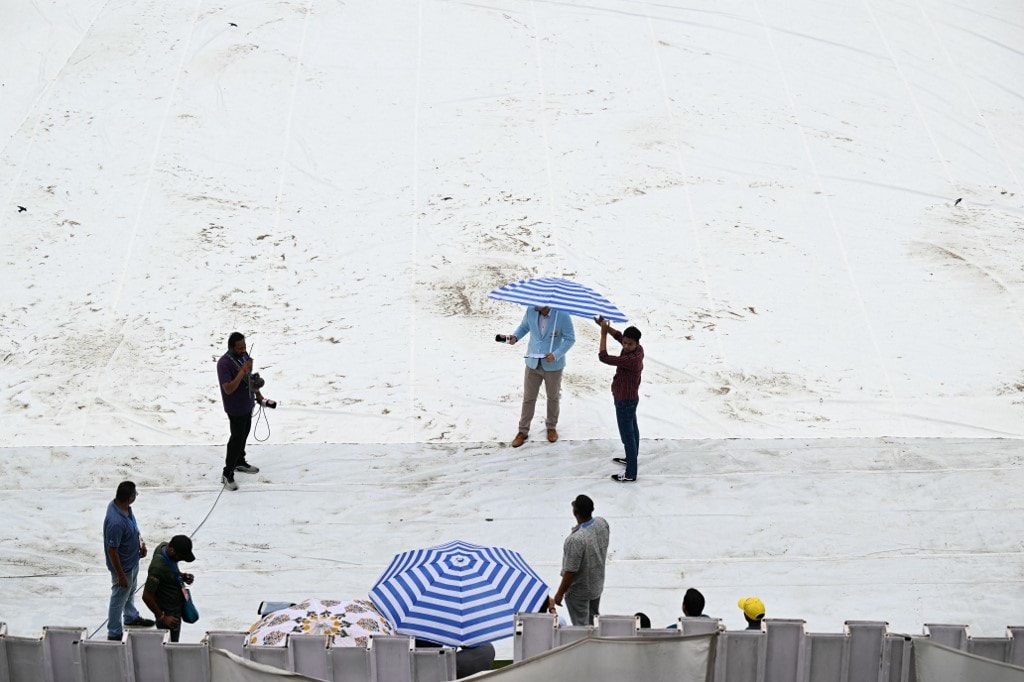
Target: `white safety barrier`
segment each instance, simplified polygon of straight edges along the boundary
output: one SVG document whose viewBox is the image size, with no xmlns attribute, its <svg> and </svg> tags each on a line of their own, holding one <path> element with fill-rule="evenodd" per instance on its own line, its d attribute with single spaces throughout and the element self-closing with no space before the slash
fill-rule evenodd
<svg viewBox="0 0 1024 682">
<path fill-rule="evenodd" d="M 244 632 L 209 631 L 200 643 L 170 643 L 165 632 L 150 630 L 128 630 L 123 641 L 87 640 L 84 628 L 46 628 L 42 637 L 28 638 L 7 635 L 5 624 L 0 623 L 0 682 L 210 682 L 214 681 L 211 654 L 220 651 L 230 653 L 237 660 L 254 664 L 257 668 L 291 672 L 310 678 L 338 682 L 447 682 L 456 678 L 456 650 L 445 647 L 416 648 L 410 637 L 372 637 L 368 648 L 345 647 L 331 648 L 326 636 L 300 635 L 290 636 L 285 647 L 249 646 L 244 644 Z"/>
<path fill-rule="evenodd" d="M 971 656 L 970 660 L 984 660 L 1024 668 L 1024 626 L 1009 626 L 1006 637 L 972 637 L 967 625 L 927 623 L 924 637 L 889 632 L 885 621 L 847 621 L 842 633 L 806 633 L 803 620 L 765 619 L 761 630 L 725 631 L 718 620 L 706 618 L 680 618 L 676 628 L 636 629 L 634 616 L 603 615 L 593 627 L 560 626 L 552 614 L 518 614 L 515 618 L 514 661 L 521 662 L 580 641 L 600 638 L 602 632 L 614 635 L 611 639 L 676 640 L 695 635 L 712 635 L 716 641 L 711 658 L 713 682 L 917 682 L 915 666 L 921 641 Z M 331 647 L 326 636 L 292 635 L 282 647 L 247 646 L 243 631 L 210 631 L 199 644 L 169 643 L 166 632 L 128 629 L 123 641 L 86 640 L 84 627 L 46 627 L 41 638 L 8 635 L 6 626 L 0 622 L 0 682 L 89 682 L 93 680 L 136 682 L 209 682 L 211 678 L 211 651 L 224 650 L 243 660 L 332 682 L 446 682 L 455 678 L 456 652 L 449 648 L 415 648 L 409 637 L 373 637 L 369 648 Z"/>
<path fill-rule="evenodd" d="M 803 620 L 766 619 L 761 630 L 725 631 L 718 620 L 706 618 L 680 618 L 676 628 L 636 630 L 638 638 L 678 638 L 686 635 L 719 633 L 714 656 L 714 682 L 914 682 L 913 663 L 915 641 L 929 641 L 1000 663 L 1024 666 L 1024 627 L 1010 626 L 1005 637 L 973 638 L 966 625 L 926 624 L 924 638 L 888 632 L 888 623 L 880 621 L 846 621 L 843 633 L 806 633 Z M 561 627 L 551 614 L 518 614 L 516 618 L 513 652 L 515 662 L 527 660 L 571 642 L 598 636 L 601 621 L 610 621 L 626 635 L 632 616 L 601 616 L 598 627 Z"/>
</svg>

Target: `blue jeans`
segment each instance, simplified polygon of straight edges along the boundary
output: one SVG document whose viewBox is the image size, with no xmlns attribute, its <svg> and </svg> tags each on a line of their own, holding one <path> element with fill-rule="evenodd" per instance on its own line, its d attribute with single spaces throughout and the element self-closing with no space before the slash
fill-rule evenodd
<svg viewBox="0 0 1024 682">
<path fill-rule="evenodd" d="M 625 451 L 626 466 L 625 477 L 637 479 L 639 439 L 640 439 L 636 415 L 639 400 L 616 400 L 614 402 L 619 432 Z"/>
<path fill-rule="evenodd" d="M 132 622 L 139 619 L 140 615 L 135 606 L 133 597 L 136 590 L 139 566 L 138 564 L 131 570 L 126 572 L 128 579 L 128 587 L 122 587 L 118 585 L 116 572 L 111 571 L 112 583 L 110 602 L 108 613 L 108 635 L 119 637 L 123 634 L 123 621 Z"/>
</svg>

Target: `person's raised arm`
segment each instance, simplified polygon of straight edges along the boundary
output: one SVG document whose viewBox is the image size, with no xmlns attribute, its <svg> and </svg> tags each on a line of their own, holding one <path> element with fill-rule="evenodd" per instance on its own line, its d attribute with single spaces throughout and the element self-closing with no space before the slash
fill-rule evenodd
<svg viewBox="0 0 1024 682">
<path fill-rule="evenodd" d="M 609 335 L 617 341 L 621 343 L 622 336 L 621 332 L 611 327 L 610 322 L 601 316 L 594 318 L 596 323 L 601 327 L 603 331 L 606 330 L 608 335 Z"/>
<path fill-rule="evenodd" d="M 253 362 L 250 357 L 241 367 L 239 371 L 232 380 L 222 383 L 222 388 L 225 394 L 229 395 L 235 392 L 238 388 L 242 380 L 251 369 L 252 368 Z"/>
<path fill-rule="evenodd" d="M 605 364 L 615 366 L 625 366 L 632 369 L 638 360 L 638 358 L 628 355 L 610 355 L 607 351 L 607 337 L 615 333 L 619 334 L 618 340 L 621 342 L 621 334 L 611 328 L 609 322 L 602 318 L 600 322 L 601 326 L 601 335 L 599 351 L 599 360 Z"/>
</svg>

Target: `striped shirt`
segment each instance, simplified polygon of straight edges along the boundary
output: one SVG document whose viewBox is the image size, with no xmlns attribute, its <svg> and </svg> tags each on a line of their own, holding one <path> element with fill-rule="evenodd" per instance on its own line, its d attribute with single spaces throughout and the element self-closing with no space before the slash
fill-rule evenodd
<svg viewBox="0 0 1024 682">
<path fill-rule="evenodd" d="M 611 388 L 614 400 L 639 400 L 639 389 L 643 367 L 644 349 L 638 344 L 635 351 L 614 356 L 610 355 L 606 352 L 599 352 L 599 360 L 603 363 L 617 367 Z M 609 333 L 619 342 L 622 338 L 622 332 L 612 331 Z"/>
</svg>

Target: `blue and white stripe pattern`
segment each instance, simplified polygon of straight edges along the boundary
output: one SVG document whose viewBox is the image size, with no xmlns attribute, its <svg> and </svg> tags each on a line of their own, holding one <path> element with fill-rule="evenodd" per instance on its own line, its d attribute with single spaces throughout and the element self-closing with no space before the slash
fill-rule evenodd
<svg viewBox="0 0 1024 682">
<path fill-rule="evenodd" d="M 487 295 L 493 299 L 512 302 L 530 306 L 548 306 L 555 310 L 582 317 L 595 317 L 600 315 L 613 322 L 625 323 L 627 319 L 620 310 L 607 299 L 595 291 L 581 284 L 561 278 L 536 278 L 512 283 L 492 291 Z"/>
<path fill-rule="evenodd" d="M 548 596 L 548 587 L 518 553 L 504 548 L 481 546 L 458 540 L 439 546 L 405 552 L 396 556 L 371 590 L 369 598 L 399 633 L 453 646 L 472 646 L 512 636 L 514 630 L 513 615 L 518 612 L 537 612 Z"/>
</svg>

